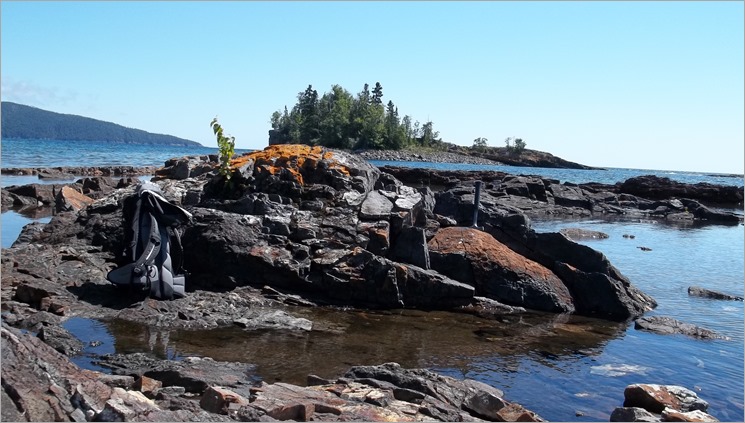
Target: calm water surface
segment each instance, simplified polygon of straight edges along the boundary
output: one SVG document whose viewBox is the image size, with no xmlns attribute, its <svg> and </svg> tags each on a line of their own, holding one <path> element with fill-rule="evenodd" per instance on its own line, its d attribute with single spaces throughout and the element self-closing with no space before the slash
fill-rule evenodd
<svg viewBox="0 0 745 423">
<path fill-rule="evenodd" d="M 649 315 L 664 315 L 711 329 L 732 339 L 705 341 L 679 336 L 663 336 L 635 330 L 631 325 L 573 316 L 534 314 L 507 316 L 497 321 L 446 312 L 394 311 L 384 313 L 294 308 L 290 312 L 313 320 L 315 329 L 308 333 L 267 331 L 249 332 L 232 328 L 204 332 L 160 331 L 118 321 L 100 322 L 75 318 L 66 321 L 66 328 L 85 341 L 102 340 L 101 346 L 89 347 L 75 359 L 80 365 L 96 368 L 92 361 L 96 354 L 150 351 L 164 358 L 175 359 L 196 355 L 257 364 L 255 378 L 304 384 L 308 373 L 335 378 L 351 366 L 396 361 L 407 367 L 427 367 L 452 376 L 475 378 L 505 391 L 506 398 L 520 403 L 551 421 L 606 421 L 614 408 L 622 405 L 624 387 L 632 383 L 678 384 L 694 390 L 710 404 L 710 413 L 722 421 L 743 421 L 743 303 L 688 297 L 687 287 L 693 285 L 743 296 L 745 232 L 743 226 L 675 225 L 645 221 L 592 219 L 582 220 L 533 221 L 536 231 L 555 231 L 568 226 L 607 232 L 609 239 L 581 242 L 603 252 L 632 283 L 655 298 L 660 306 Z M 160 166 L 169 157 L 214 153 L 216 149 L 165 148 L 148 146 L 75 144 L 72 149 L 54 141 L 41 141 L 31 144 L 2 140 L 2 167 L 93 166 L 113 165 Z M 742 186 L 742 177 L 686 172 L 622 169 L 594 171 L 491 166 L 487 168 L 517 174 L 533 174 L 575 183 L 592 182 L 614 183 L 636 175 L 653 174 L 691 183 L 702 182 Z M 50 219 L 27 210 L 25 215 L 14 212 L 2 213 L 2 248 L 8 248 L 25 223 Z M 401 162 L 404 166 L 477 169 L 481 166 Z M 2 176 L 2 186 L 31 182 Z M 623 238 L 623 234 L 635 234 L 635 239 Z M 653 249 L 645 253 L 639 246 Z"/>
</svg>

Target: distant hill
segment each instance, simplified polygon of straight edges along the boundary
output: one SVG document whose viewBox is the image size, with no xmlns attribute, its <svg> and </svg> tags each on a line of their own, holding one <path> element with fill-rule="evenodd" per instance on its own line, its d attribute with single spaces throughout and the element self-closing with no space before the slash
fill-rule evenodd
<svg viewBox="0 0 745 423">
<path fill-rule="evenodd" d="M 169 135 L 156 134 L 137 129 L 128 128 L 117 124 L 76 115 L 55 113 L 37 108 L 10 102 L 2 102 L 0 111 L 1 115 L 1 138 L 73 140 L 114 142 L 133 144 L 160 144 L 178 146 L 202 146 L 199 143 Z"/>
</svg>

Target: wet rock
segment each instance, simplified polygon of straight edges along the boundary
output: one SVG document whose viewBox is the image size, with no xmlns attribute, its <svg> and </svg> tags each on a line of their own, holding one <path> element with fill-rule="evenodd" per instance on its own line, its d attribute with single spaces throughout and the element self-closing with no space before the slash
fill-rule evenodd
<svg viewBox="0 0 745 423">
<path fill-rule="evenodd" d="M 181 361 L 161 360 L 142 353 L 116 354 L 101 356 L 96 363 L 111 370 L 115 374 L 135 375 L 139 377 L 144 376 L 161 382 L 163 387 L 180 386 L 184 388 L 186 392 L 201 394 L 210 386 L 218 386 L 230 389 L 242 395 L 249 397 L 247 385 L 252 382 L 251 378 L 255 366 L 248 364 L 215 361 L 209 358 L 187 357 Z"/>
<path fill-rule="evenodd" d="M 694 286 L 690 286 L 687 291 L 689 295 L 713 299 L 722 300 L 726 300 L 743 301 L 743 297 L 736 296 L 716 291 L 709 290 L 704 288 Z"/>
<path fill-rule="evenodd" d="M 42 326 L 37 335 L 40 339 L 52 347 L 59 352 L 68 356 L 74 355 L 83 350 L 84 346 L 82 342 L 60 326 L 54 325 L 42 325 Z"/>
<path fill-rule="evenodd" d="M 293 330 L 310 331 L 312 328 L 312 322 L 307 319 L 294 317 L 281 310 L 273 310 L 265 313 L 261 313 L 255 316 L 250 319 L 243 317 L 234 321 L 234 324 L 244 328 L 252 330 L 263 329 L 270 329 Z"/>
<path fill-rule="evenodd" d="M 526 311 L 525 308 L 521 307 L 510 306 L 499 302 L 489 298 L 483 297 L 475 296 L 470 304 L 460 307 L 456 310 L 466 313 L 472 314 L 480 317 L 489 319 L 506 314 L 522 313 Z"/>
<path fill-rule="evenodd" d="M 692 324 L 682 322 L 667 316 L 646 316 L 636 320 L 634 327 L 638 330 L 645 330 L 665 335 L 672 334 L 680 334 L 695 338 L 706 339 L 730 339 L 715 332 Z"/>
<path fill-rule="evenodd" d="M 639 407 L 654 413 L 662 413 L 666 408 L 686 412 L 695 410 L 706 411 L 709 405 L 706 401 L 700 399 L 696 393 L 681 386 L 671 385 L 643 384 L 633 384 L 627 386 L 624 391 L 624 407 Z"/>
<path fill-rule="evenodd" d="M 564 228 L 558 232 L 570 239 L 575 241 L 584 240 L 596 239 L 597 240 L 604 239 L 608 238 L 608 235 L 602 232 L 578 228 Z"/>
</svg>

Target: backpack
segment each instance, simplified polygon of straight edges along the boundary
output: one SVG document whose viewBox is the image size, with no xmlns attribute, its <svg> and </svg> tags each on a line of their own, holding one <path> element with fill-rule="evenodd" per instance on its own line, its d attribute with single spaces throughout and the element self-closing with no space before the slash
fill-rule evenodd
<svg viewBox="0 0 745 423">
<path fill-rule="evenodd" d="M 121 263 L 127 263 L 107 273 L 107 280 L 119 286 L 128 286 L 132 288 L 148 288 L 151 296 L 158 299 L 172 299 L 185 296 L 185 272 L 183 268 L 183 253 L 178 227 L 191 221 L 191 214 L 179 206 L 172 204 L 162 196 L 159 186 L 149 182 L 139 184 L 135 194 L 124 201 L 125 246 L 121 255 Z"/>
</svg>

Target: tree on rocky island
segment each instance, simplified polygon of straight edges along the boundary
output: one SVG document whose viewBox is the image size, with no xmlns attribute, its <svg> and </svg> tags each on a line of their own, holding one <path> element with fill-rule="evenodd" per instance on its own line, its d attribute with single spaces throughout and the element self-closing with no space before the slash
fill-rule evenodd
<svg viewBox="0 0 745 423">
<path fill-rule="evenodd" d="M 520 155 L 524 151 L 526 147 L 526 143 L 520 138 L 512 137 L 507 137 L 505 140 L 506 148 L 509 153 L 513 155 Z"/>
<path fill-rule="evenodd" d="M 377 81 L 372 90 L 368 84 L 364 84 L 363 89 L 355 96 L 339 85 L 333 85 L 330 92 L 325 93 L 319 98 L 317 91 L 310 85 L 302 92 L 298 93 L 298 101 L 289 111 L 286 105 L 283 112 L 275 111 L 270 118 L 269 145 L 297 143 L 347 149 L 400 149 L 413 146 L 436 148 L 444 145 L 431 120 L 420 126 L 419 121 L 413 122 L 409 114 L 400 119 L 399 112 L 393 101 L 383 104 L 383 86 Z"/>
<path fill-rule="evenodd" d="M 486 151 L 487 143 L 488 143 L 488 139 L 483 137 L 479 137 L 473 140 L 473 148 L 478 151 L 482 153 Z"/>
</svg>

